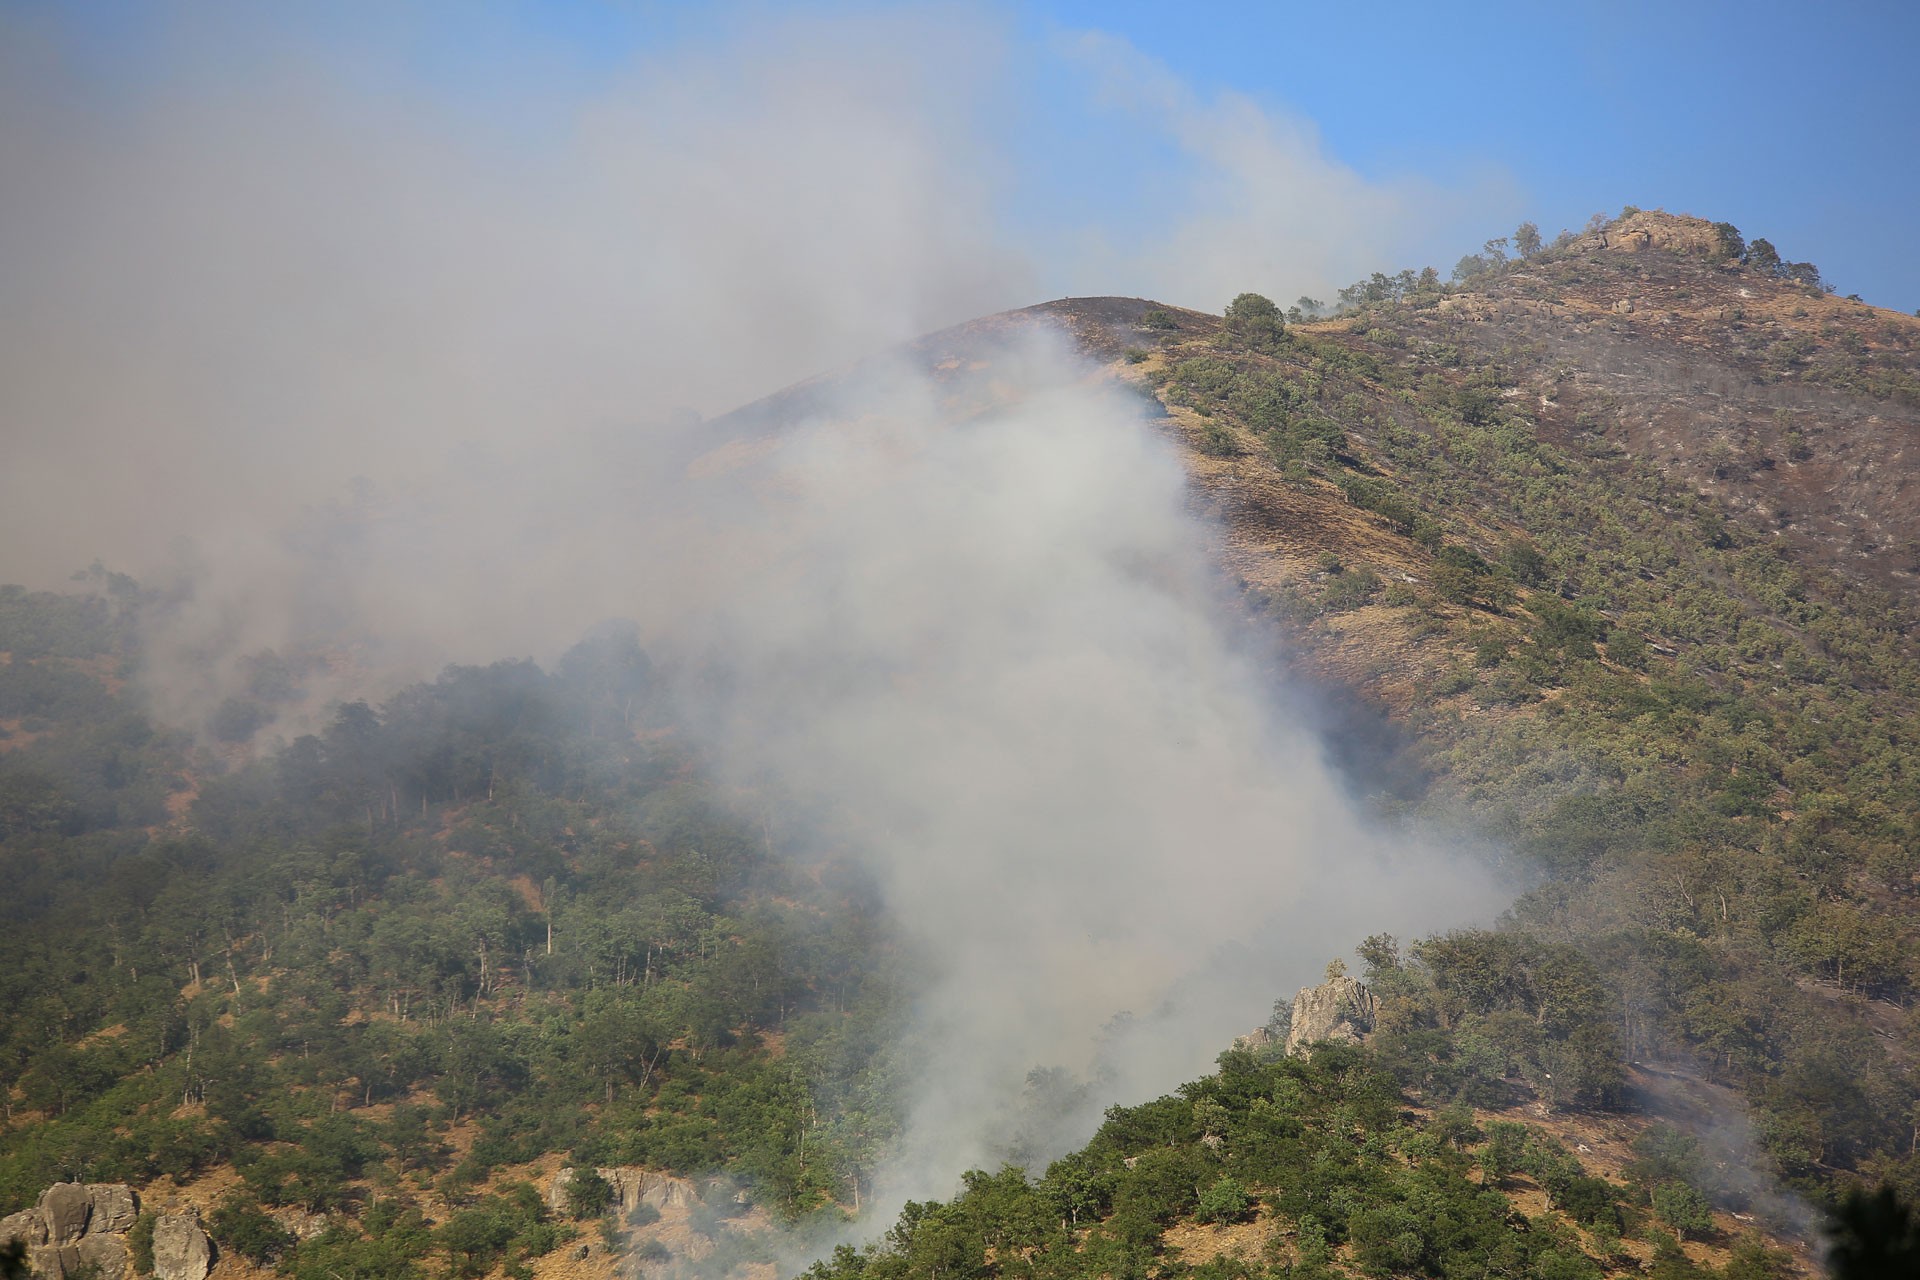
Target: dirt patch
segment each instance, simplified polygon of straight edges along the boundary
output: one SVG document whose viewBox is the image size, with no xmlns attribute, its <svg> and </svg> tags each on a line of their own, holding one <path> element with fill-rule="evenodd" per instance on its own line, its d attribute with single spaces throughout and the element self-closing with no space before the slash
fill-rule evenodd
<svg viewBox="0 0 1920 1280">
<path fill-rule="evenodd" d="M 1161 1239 L 1167 1246 L 1178 1249 L 1180 1259 L 1187 1264 L 1199 1266 L 1223 1257 L 1236 1257 L 1257 1265 L 1272 1241 L 1283 1233 L 1282 1223 L 1265 1212 L 1250 1221 L 1230 1224 L 1177 1223 L 1163 1232 Z"/>
</svg>

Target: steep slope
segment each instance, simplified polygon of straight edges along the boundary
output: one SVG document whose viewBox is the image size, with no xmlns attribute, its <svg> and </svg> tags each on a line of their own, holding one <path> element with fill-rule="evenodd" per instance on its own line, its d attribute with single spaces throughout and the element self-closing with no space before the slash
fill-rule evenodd
<svg viewBox="0 0 1920 1280">
<path fill-rule="evenodd" d="M 965 1190 L 949 1203 L 911 1205 L 885 1239 L 863 1251 L 844 1249 L 807 1273 L 812 1280 L 883 1280 L 924 1275 L 1058 1277 L 1146 1274 L 1228 1280 L 1275 1277 L 1522 1275 L 1587 1280 L 1652 1272 L 1682 1280 L 1815 1274 L 1806 1252 L 1782 1250 L 1725 1215 L 1716 1220 L 1670 1191 L 1659 1200 L 1664 1217 L 1628 1203 L 1628 1190 L 1659 1178 L 1652 1143 L 1636 1143 L 1637 1157 L 1593 1156 L 1581 1136 L 1605 1143 L 1592 1129 L 1554 1131 L 1457 1104 L 1436 1111 L 1408 1108 L 1397 1082 L 1352 1047 L 1325 1044 L 1306 1057 L 1263 1061 L 1242 1050 L 1222 1055 L 1219 1073 L 1145 1105 L 1113 1109 L 1092 1143 L 1031 1181 L 1012 1169 L 970 1176 Z M 1681 1221 L 1684 1241 L 1655 1222 Z"/>
<path fill-rule="evenodd" d="M 1408 341 L 1452 342 L 1504 361 L 1525 393 L 1539 397 L 1539 428 L 1567 448 L 1597 449 L 1610 444 L 1714 499 L 1757 531 L 1776 536 L 1801 559 L 1911 592 L 1920 554 L 1920 319 L 1842 298 L 1734 256 L 1732 240 L 1701 220 L 1642 211 L 1541 257 L 1474 280 L 1441 304 L 1390 308 Z"/>
<path fill-rule="evenodd" d="M 1638 213 L 1522 261 L 1476 260 L 1457 287 L 1408 275 L 1358 285 L 1346 315 L 1292 326 L 1248 298 L 1220 318 L 1129 298 L 1069 299 L 969 323 L 715 421 L 693 474 L 741 466 L 796 419 L 850 412 L 846 388 L 899 359 L 933 375 L 943 419 L 960 424 L 1023 393 L 1004 365 L 1008 334 L 1064 331 L 1094 378 L 1130 385 L 1179 449 L 1251 644 L 1318 683 L 1343 767 L 1384 817 L 1486 837 L 1531 886 L 1502 930 L 1360 946 L 1385 1012 L 1365 1051 L 1292 1064 L 1229 1059 L 1222 1075 L 1115 1118 L 1085 1155 L 1025 1182 L 983 1176 L 961 1202 L 904 1223 L 889 1253 L 830 1268 L 963 1274 L 1391 1268 L 1440 1274 L 1482 1243 L 1546 1274 L 1743 1264 L 1734 1245 L 1776 1174 L 1815 1200 L 1878 1178 L 1916 1194 L 1920 983 L 1920 670 L 1911 638 L 1916 321 L 1832 297 L 1730 251 L 1716 225 Z M 0 1210 L 25 1207 L 53 1180 L 135 1183 L 154 1205 L 199 1207 L 224 1251 L 298 1276 L 603 1272 L 614 1264 L 591 1225 L 612 1205 L 543 1202 L 563 1164 L 738 1175 L 760 1213 L 793 1219 L 854 1204 L 898 1119 L 886 1043 L 902 999 L 873 890 L 846 866 L 785 867 L 770 857 L 766 799 L 717 787 L 651 696 L 657 677 L 630 638 L 602 635 L 555 668 L 457 669 L 262 760 L 225 766 L 138 711 L 137 588 L 122 581 L 84 598 L 0 594 L 0 861 L 14 890 L 4 908 L 6 1129 L 0 1131 Z M 670 1223 L 681 1260 L 721 1247 L 739 1210 L 729 1183 Z M 1706 1133 L 1750 1122 L 1752 1147 L 1687 1147 L 1657 1119 Z M 1668 1248 L 1662 1218 L 1703 1238 Z"/>
<path fill-rule="evenodd" d="M 1673 1061 L 1746 1095 L 1767 1164 L 1810 1191 L 1850 1172 L 1917 1183 L 1910 1154 L 1920 1040 L 1909 1008 L 1920 977 L 1915 838 L 1920 832 L 1914 737 L 1920 676 L 1911 635 L 1911 575 L 1896 546 L 1913 515 L 1900 460 L 1914 429 L 1912 340 L 1920 325 L 1727 255 L 1729 227 L 1640 213 L 1521 261 L 1478 261 L 1456 288 L 1411 274 L 1363 283 L 1348 315 L 1278 331 L 1124 299 L 1063 300 L 929 337 L 914 355 L 973 389 L 994 386 L 979 337 L 1030 323 L 1061 325 L 1110 376 L 1153 392 L 1192 474 L 1195 506 L 1215 518 L 1218 560 L 1242 587 L 1250 616 L 1279 624 L 1277 659 L 1365 697 L 1341 722 L 1349 733 L 1376 710 L 1372 743 L 1400 758 L 1360 762 L 1355 774 L 1401 812 L 1493 833 L 1545 880 L 1519 904 L 1516 923 L 1604 961 L 1622 1053 Z"/>
<path fill-rule="evenodd" d="M 0 740 L 0 862 L 11 891 L 0 908 L 0 1073 L 8 1102 L 0 1134 L 0 1236 L 24 1239 L 43 1275 L 120 1274 L 125 1260 L 148 1267 L 155 1225 L 203 1223 L 218 1280 L 272 1270 L 305 1276 L 529 1273 L 561 1274 L 590 1256 L 601 1274 L 622 1229 L 655 1254 L 702 1258 L 741 1221 L 799 1216 L 857 1191 L 892 1120 L 883 1079 L 893 1002 L 878 965 L 897 964 L 865 883 L 831 867 L 772 866 L 762 818 L 709 779 L 658 708 L 658 680 L 629 634 L 610 631 L 583 641 L 548 674 L 526 662 L 454 669 L 379 706 L 346 704 L 326 731 L 222 774 L 219 758 L 181 734 L 155 732 L 122 674 L 138 669 L 134 592 L 103 600 L 0 591 L 0 699 L 10 733 Z M 665 1207 L 543 1195 L 568 1157 L 587 1164 L 644 1165 L 679 1196 Z M 89 1198 L 55 1183 L 101 1186 L 141 1211 L 76 1254 L 33 1206 Z M 202 1280 L 205 1247 L 167 1279 Z M 739 1183 L 751 1182 L 761 1209 L 735 1204 Z M 674 1179 L 725 1168 L 725 1185 Z"/>
</svg>

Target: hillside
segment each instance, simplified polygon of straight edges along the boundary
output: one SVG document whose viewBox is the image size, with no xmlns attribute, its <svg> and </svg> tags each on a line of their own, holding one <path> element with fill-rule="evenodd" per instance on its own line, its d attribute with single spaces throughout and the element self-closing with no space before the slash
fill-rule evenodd
<svg viewBox="0 0 1920 1280">
<path fill-rule="evenodd" d="M 1920 431 L 1920 321 L 1840 299 L 1718 224 L 1640 211 L 1520 256 L 1470 256 L 1450 283 L 1412 272 L 1360 282 L 1321 320 L 1243 296 L 1221 318 L 1135 299 L 1068 299 L 931 334 L 904 354 L 935 379 L 945 420 L 964 423 L 1021 394 L 996 365 L 1008 333 L 1058 327 L 1090 361 L 1085 378 L 1132 387 L 1179 447 L 1249 644 L 1312 686 L 1331 755 L 1384 820 L 1485 839 L 1526 889 L 1499 930 L 1353 941 L 1381 1007 L 1364 1045 L 1294 1058 L 1238 1050 L 1176 1096 L 1113 1112 L 1086 1151 L 1043 1170 L 975 1176 L 952 1205 L 915 1205 L 879 1249 L 822 1263 L 819 1280 L 906 1275 L 1469 1274 L 1490 1251 L 1510 1273 L 1761 1276 L 1810 1267 L 1810 1205 L 1880 1181 L 1920 1199 L 1920 853 L 1920 657 L 1912 643 L 1920 516 L 1908 462 Z M 778 848 L 787 797 L 722 784 L 676 718 L 670 689 L 702 673 L 656 668 L 628 631 L 597 633 L 555 664 L 457 668 L 378 703 L 341 705 L 326 732 L 250 752 L 246 739 L 298 697 L 311 655 L 263 655 L 222 745 L 150 720 L 141 697 L 141 616 L 166 602 L 101 573 L 73 596 L 0 589 L 0 1001 L 12 1012 L 0 1041 L 0 1215 L 27 1208 L 54 1182 L 131 1185 L 145 1211 L 201 1214 L 225 1276 L 606 1275 L 616 1267 L 773 1266 L 768 1230 L 824 1230 L 869 1194 L 915 1064 L 897 1038 L 918 974 L 865 873 L 827 851 Z M 703 468 L 728 468 L 800 417 L 842 411 L 861 370 L 802 385 L 714 422 Z M 673 1191 L 626 1204 L 623 1176 Z"/>
</svg>

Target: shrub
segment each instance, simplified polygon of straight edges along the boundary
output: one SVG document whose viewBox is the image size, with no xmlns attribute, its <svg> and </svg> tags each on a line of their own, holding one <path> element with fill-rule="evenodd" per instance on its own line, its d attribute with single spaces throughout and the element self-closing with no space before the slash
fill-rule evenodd
<svg viewBox="0 0 1920 1280">
<path fill-rule="evenodd" d="M 1230 1176 L 1223 1176 L 1199 1197 L 1196 1214 L 1200 1221 L 1215 1223 L 1229 1223 L 1244 1220 L 1250 1211 L 1251 1200 L 1244 1185 Z"/>
<path fill-rule="evenodd" d="M 1500 1183 L 1522 1168 L 1526 1153 L 1527 1130 L 1524 1125 L 1506 1121 L 1492 1121 L 1486 1127 L 1487 1142 L 1480 1154 L 1480 1163 L 1487 1179 L 1496 1184 Z"/>
<path fill-rule="evenodd" d="M 1381 580 L 1373 570 L 1364 565 L 1352 569 L 1336 573 L 1328 581 L 1323 593 L 1323 604 L 1328 611 L 1338 612 L 1359 608 L 1370 602 L 1381 586 Z"/>
<path fill-rule="evenodd" d="M 1285 320 L 1280 308 L 1268 298 L 1254 293 L 1241 293 L 1229 304 L 1225 312 L 1225 332 L 1231 339 L 1255 349 L 1268 350 L 1285 341 Z"/>
<path fill-rule="evenodd" d="M 1716 257 L 1723 260 L 1738 261 L 1742 259 L 1746 251 L 1746 244 L 1744 238 L 1737 228 L 1727 222 L 1719 222 L 1714 225 L 1716 236 Z"/>
<path fill-rule="evenodd" d="M 1231 429 L 1217 421 L 1207 421 L 1202 427 L 1197 447 L 1201 453 L 1214 457 L 1232 457 L 1240 454 L 1241 448 Z"/>
<path fill-rule="evenodd" d="M 241 1193 L 231 1193 L 209 1219 L 209 1232 L 220 1246 L 261 1265 L 273 1264 L 294 1242 L 294 1237 L 264 1211 L 256 1199 Z M 149 1253 L 152 1234 L 149 1230 Z"/>
<path fill-rule="evenodd" d="M 569 1215 L 576 1220 L 596 1218 L 606 1213 L 614 1201 L 615 1189 L 609 1181 L 594 1168 L 576 1168 L 566 1188 L 566 1198 Z"/>
<path fill-rule="evenodd" d="M 152 1211 L 140 1211 L 128 1233 L 127 1243 L 134 1272 L 138 1275 L 152 1275 L 154 1268 L 153 1236 L 157 1219 Z"/>
</svg>

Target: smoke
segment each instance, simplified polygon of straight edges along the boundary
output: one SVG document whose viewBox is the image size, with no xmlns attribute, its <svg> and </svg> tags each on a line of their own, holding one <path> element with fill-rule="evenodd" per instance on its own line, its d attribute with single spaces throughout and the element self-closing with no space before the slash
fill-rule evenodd
<svg viewBox="0 0 1920 1280">
<path fill-rule="evenodd" d="M 415 41 L 472 34 L 421 19 L 421 29 L 364 11 L 351 32 L 271 23 L 258 12 L 193 7 L 169 12 L 134 74 L 100 64 L 99 33 L 0 14 L 0 255 L 8 285 L 0 319 L 0 406 L 10 443 L 0 522 L 12 573 L 52 579 L 101 556 L 144 575 L 167 563 L 172 539 L 191 538 L 211 577 L 260 578 L 289 511 L 338 499 L 357 475 L 379 490 L 430 485 L 467 455 L 509 456 L 529 499 L 572 513 L 569 473 L 611 429 L 631 429 L 678 406 L 722 409 L 940 324 L 1030 300 L 1030 266 L 993 236 L 992 184 L 974 120 L 994 90 L 996 30 L 988 22 L 831 18 L 763 23 L 724 45 L 695 40 L 578 90 L 531 52 L 478 85 L 424 85 L 407 64 Z M 430 639 L 489 633 L 502 619 L 454 615 Z M 474 531 L 476 509 L 439 513 L 444 543 Z"/>
<path fill-rule="evenodd" d="M 7 575 L 45 585 L 99 557 L 144 579 L 180 564 L 185 539 L 200 583 L 289 576 L 278 534 L 289 512 L 338 500 L 356 476 L 387 493 L 432 481 L 464 453 L 512 454 L 528 488 L 557 481 L 542 471 L 682 405 L 712 413 L 929 329 L 1056 292 L 1137 293 L 1214 308 L 1244 288 L 1321 288 L 1399 261 L 1412 227 L 1429 227 L 1450 187 L 1369 183 L 1322 155 L 1304 125 L 1228 97 L 1208 105 L 1115 39 L 1089 35 L 1036 59 L 1010 54 L 1010 23 L 993 9 L 732 14 L 687 34 L 628 33 L 633 52 L 591 60 L 574 42 L 466 8 L 200 6 L 10 9 L 0 16 L 0 412 L 9 445 L 0 498 Z M 1085 98 L 1051 105 L 1055 130 L 1115 140 L 1134 128 L 1099 104 L 1120 102 L 1174 136 L 1179 156 L 1099 176 L 1112 226 L 1058 221 L 1056 163 L 1016 147 L 1040 88 L 1072 72 Z M 451 655 L 514 619 L 446 609 L 419 643 Z M 1134 226 L 1123 213 L 1145 185 L 1184 193 L 1154 226 Z M 259 631 L 291 628 L 257 596 L 238 608 Z M 468 593 L 499 601 L 510 558 Z M 557 617 L 544 642 L 558 643 L 585 609 Z"/>
<path fill-rule="evenodd" d="M 1143 176 L 1171 206 L 1159 221 L 1109 234 L 1096 234 L 1060 249 L 1090 279 L 1127 277 L 1146 295 L 1210 311 L 1244 290 L 1268 293 L 1284 306 L 1303 294 L 1325 300 L 1370 273 L 1438 263 L 1443 274 L 1463 244 L 1477 243 L 1514 208 L 1524 204 L 1512 179 L 1494 166 L 1442 180 L 1421 174 L 1372 180 L 1327 153 L 1315 122 L 1230 90 L 1206 98 L 1125 41 L 1102 32 L 1084 32 L 1061 40 L 1063 60 L 1089 84 L 1092 98 L 1165 156 Z"/>
<path fill-rule="evenodd" d="M 918 1012 L 927 1048 L 906 1146 L 877 1192 L 881 1207 L 951 1191 L 960 1172 L 1016 1153 L 1039 1164 L 1084 1140 L 1112 1099 L 1146 1097 L 1206 1070 L 1233 1035 L 1262 1021 L 1274 998 L 1369 931 L 1459 924 L 1496 901 L 1486 877 L 1414 840 L 1368 828 L 1307 732 L 1280 722 L 1277 702 L 1229 624 L 1176 444 L 1155 430 L 1138 394 L 1085 368 L 1056 335 L 1039 326 L 990 343 L 958 341 L 989 404 L 895 362 L 816 391 L 809 417 L 768 438 L 732 481 L 764 495 L 738 536 L 737 581 L 711 583 L 713 606 L 667 638 L 721 673 L 728 693 L 706 730 L 741 776 L 770 778 L 848 817 L 841 837 L 874 872 L 894 919 L 924 949 L 934 980 Z M 1034 1068 L 1058 1068 L 1101 1085 L 1043 1131 L 1020 1132 L 1019 1097 Z"/>
<path fill-rule="evenodd" d="M 262 10 L 167 9 L 119 40 L 37 11 L 0 13 L 0 406 L 9 460 L 0 477 L 0 578 L 48 581 L 97 557 L 171 590 L 146 677 L 162 715 L 204 720 L 261 649 L 320 644 L 343 654 L 317 696 L 367 695 L 450 662 L 555 654 L 599 618 L 637 618 L 651 650 L 726 676 L 690 713 L 728 771 L 828 807 L 936 975 L 918 1013 L 929 1066 L 879 1212 L 1021 1144 L 1039 1159 L 1084 1136 L 1104 1103 L 1173 1086 L 1359 935 L 1444 928 L 1492 907 L 1493 891 L 1455 861 L 1364 822 L 1306 732 L 1283 724 L 1263 671 L 1238 648 L 1176 452 L 1136 397 L 1036 330 L 981 351 L 973 380 L 880 360 L 755 424 L 699 418 L 942 324 L 1025 301 L 1071 271 L 1008 237 L 1032 174 L 1008 172 L 1001 131 L 1021 97 L 998 16 L 965 9 L 756 19 L 744 37 L 691 34 L 608 66 L 460 10 L 512 56 L 418 70 L 446 26 L 431 10 L 268 17 Z M 1194 208 L 1109 258 L 1116 292 L 1153 290 L 1214 306 L 1244 287 L 1380 265 L 1419 193 L 1376 190 L 1243 102 L 1204 108 L 1145 64 L 1122 59 L 1112 76 L 1164 109 L 1201 175 Z M 1101 1082 L 1046 1134 L 1006 1122 L 1035 1066 Z"/>
</svg>

